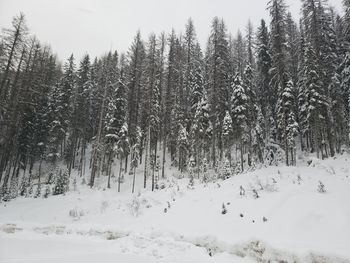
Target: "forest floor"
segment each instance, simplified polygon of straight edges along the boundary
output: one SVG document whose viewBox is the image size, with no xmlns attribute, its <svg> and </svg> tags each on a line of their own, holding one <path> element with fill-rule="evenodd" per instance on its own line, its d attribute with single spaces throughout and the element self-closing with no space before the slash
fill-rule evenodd
<svg viewBox="0 0 350 263">
<path fill-rule="evenodd" d="M 0 263 L 58 263 L 123 262 L 127 263 L 168 262 L 218 263 L 229 262 L 301 262 L 305 263 L 350 262 L 350 155 L 343 155 L 323 161 L 312 159 L 296 167 L 268 167 L 234 176 L 228 180 L 205 183 L 195 180 L 193 187 L 189 186 L 188 179 L 174 179 L 168 169 L 168 178 L 160 183 L 165 187 L 152 193 L 148 188 L 142 191 L 142 173 L 137 174 L 137 190 L 135 195 L 130 194 L 131 175 L 122 186 L 122 193 L 117 193 L 115 177 L 111 189 L 91 189 L 84 185 L 79 184 L 76 190 L 60 196 L 51 196 L 47 199 L 18 198 L 10 202 L 0 204 Z M 324 184 L 325 193 L 319 193 L 320 181 Z M 245 195 L 240 195 L 240 185 L 245 191 Z M 222 212 L 225 204 L 226 213 Z"/>
</svg>

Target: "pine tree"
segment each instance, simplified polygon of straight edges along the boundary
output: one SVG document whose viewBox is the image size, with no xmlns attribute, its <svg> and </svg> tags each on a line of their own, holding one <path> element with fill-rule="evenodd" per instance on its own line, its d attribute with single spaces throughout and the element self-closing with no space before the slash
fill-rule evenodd
<svg viewBox="0 0 350 263">
<path fill-rule="evenodd" d="M 142 137 L 141 131 L 139 127 L 137 127 L 137 130 L 135 144 L 132 146 L 131 151 L 132 153 L 131 168 L 133 172 L 133 180 L 132 189 L 132 193 L 134 193 L 135 187 L 136 173 L 136 169 L 138 166 L 139 160 L 139 156 L 141 140 L 141 135 Z M 152 185 L 152 187 L 152 192 L 154 189 Z"/>
<path fill-rule="evenodd" d="M 223 146 L 225 150 L 225 157 L 228 158 L 230 165 L 231 163 L 231 149 L 233 137 L 233 124 L 231 116 L 228 110 L 226 113 L 225 117 L 223 121 L 222 132 L 223 142 Z"/>
<path fill-rule="evenodd" d="M 248 130 L 252 131 L 257 118 L 257 111 L 256 96 L 255 89 L 256 91 L 255 83 L 254 74 L 250 64 L 247 64 L 247 65 L 244 71 L 243 80 L 243 86 L 245 90 L 245 93 L 247 96 L 248 107 L 247 112 L 247 122 Z M 252 162 L 252 143 L 253 139 L 252 137 L 252 133 L 249 133 L 248 136 L 248 146 L 247 144 L 248 150 L 248 165 L 250 166 Z"/>
<path fill-rule="evenodd" d="M 318 121 L 310 128 L 314 138 L 316 151 L 319 157 L 321 149 L 322 158 L 328 155 L 328 148 L 330 156 L 334 156 L 334 146 L 333 139 L 334 135 L 333 126 L 333 117 L 330 109 L 329 94 L 329 90 L 328 88 L 335 73 L 337 61 L 336 56 L 337 50 L 335 33 L 331 25 L 331 18 L 328 7 L 325 2 L 318 0 L 303 0 L 303 4 L 302 8 L 303 14 L 303 21 L 305 32 L 306 45 L 308 46 L 309 52 L 313 52 L 313 60 L 317 67 L 315 68 L 319 81 L 319 88 L 317 92 L 322 96 L 322 106 L 319 110 L 319 114 L 324 118 L 323 122 Z M 318 131 L 314 130 L 317 125 Z M 326 141 L 329 144 L 322 143 Z M 309 67 L 309 65 L 305 65 L 305 67 Z"/>
<path fill-rule="evenodd" d="M 275 100 L 276 96 L 274 96 L 270 88 L 270 73 L 271 65 L 272 61 L 269 48 L 269 34 L 264 20 L 261 20 L 261 24 L 258 29 L 257 38 L 258 45 L 257 56 L 257 96 L 259 105 L 261 105 L 262 112 L 265 117 L 267 117 L 267 113 L 266 110 L 268 106 L 272 110 L 275 104 L 276 104 Z"/>
<path fill-rule="evenodd" d="M 234 130 L 236 138 L 239 144 L 240 153 L 240 157 L 241 171 L 245 170 L 244 169 L 244 145 L 247 141 L 247 137 L 245 135 L 247 131 L 248 111 L 249 107 L 248 103 L 248 98 L 246 94 L 245 90 L 242 85 L 242 81 L 240 76 L 236 76 L 232 89 L 233 90 L 231 100 L 231 110 L 232 119 L 234 124 L 233 126 L 237 128 Z"/>
<path fill-rule="evenodd" d="M 252 22 L 249 20 L 247 25 L 246 28 L 246 34 L 247 52 L 247 63 L 253 68 L 255 68 L 255 59 L 253 54 L 254 52 L 254 40 L 253 42 L 254 31 Z"/>
<path fill-rule="evenodd" d="M 234 38 L 233 49 L 233 62 L 235 70 L 235 72 L 241 75 L 242 76 L 244 72 L 245 67 L 248 60 L 247 57 L 247 51 L 246 44 L 242 35 L 241 31 L 238 31 L 235 40 Z"/>
<path fill-rule="evenodd" d="M 295 94 L 293 82 L 290 80 L 287 84 L 286 88 L 284 92 L 283 97 L 285 108 L 284 107 L 285 113 L 277 113 L 284 115 L 278 119 L 282 119 L 282 123 L 286 123 L 286 127 L 281 127 L 281 128 L 286 130 L 286 133 L 283 135 L 286 136 L 285 140 L 287 140 L 287 146 L 286 151 L 290 151 L 290 159 L 288 165 L 295 165 L 296 163 L 296 148 L 295 138 L 298 134 L 298 125 L 296 121 L 296 117 L 294 112 L 295 106 L 295 99 L 294 94 Z M 287 118 L 287 120 L 285 120 L 282 118 Z"/>
<path fill-rule="evenodd" d="M 18 60 L 19 55 L 18 53 L 22 52 L 23 48 L 25 44 L 26 37 L 28 33 L 28 29 L 26 23 L 24 14 L 20 13 L 19 15 L 14 17 L 12 21 L 12 27 L 4 30 L 4 36 L 2 39 L 2 57 L 5 57 L 4 71 L 2 73 L 0 85 L 0 100 L 2 103 L 5 102 L 7 96 L 10 88 L 9 85 L 10 84 L 9 77 L 10 72 L 13 68 L 15 64 L 15 60 Z M 0 112 L 2 114 L 5 112 Z"/>
<path fill-rule="evenodd" d="M 229 83 L 230 85 L 228 70 L 229 59 L 228 40 L 226 31 L 226 27 L 223 21 L 215 17 L 212 23 L 212 28 L 208 43 L 206 55 L 206 79 L 208 99 L 210 106 L 210 112 L 211 122 L 213 126 L 212 143 L 212 161 L 214 168 L 217 161 L 216 150 L 219 149 L 220 153 L 220 159 L 222 158 L 223 154 L 222 140 L 220 135 L 222 130 L 222 122 L 225 116 L 226 110 L 228 109 L 229 99 Z"/>
<path fill-rule="evenodd" d="M 296 85 L 298 81 L 298 67 L 299 61 L 298 63 L 299 56 L 298 58 L 299 46 L 299 40 L 300 38 L 297 25 L 294 21 L 290 12 L 288 12 L 286 16 L 286 52 L 287 70 L 293 83 L 293 85 Z"/>
<path fill-rule="evenodd" d="M 173 96 L 175 89 L 175 62 L 174 64 L 175 56 L 175 42 L 176 38 L 174 29 L 168 39 L 169 44 L 169 48 L 168 55 L 166 73 L 166 86 L 164 91 L 161 95 L 162 100 L 163 104 L 162 106 L 164 111 L 162 122 L 163 126 L 162 131 L 163 140 L 162 159 L 162 178 L 166 177 L 165 176 L 165 165 L 166 159 L 165 161 L 166 148 L 168 147 L 171 153 L 171 160 L 173 160 L 173 149 L 169 144 L 170 140 L 170 136 L 172 129 L 170 128 L 172 111 L 173 109 L 174 98 Z"/>
<path fill-rule="evenodd" d="M 344 32 L 343 30 L 344 35 L 344 39 L 346 47 L 348 48 L 350 44 L 350 1 L 348 0 L 343 0 L 343 5 L 345 10 L 345 14 L 343 19 L 344 27 Z"/>
<path fill-rule="evenodd" d="M 56 180 L 53 192 L 53 195 L 59 195 L 64 194 L 68 191 L 69 187 L 69 172 L 70 171 L 66 170 L 62 173 L 62 171 L 61 169 L 57 175 L 56 173 Z"/>
<path fill-rule="evenodd" d="M 51 114 L 54 118 L 51 124 L 50 131 L 50 148 L 48 156 L 54 164 L 58 157 L 62 157 L 65 150 L 66 144 L 66 137 L 71 120 L 72 106 L 72 98 L 75 86 L 76 77 L 75 74 L 75 69 L 74 58 L 72 54 L 64 66 L 64 72 L 63 76 L 58 85 L 52 90 L 51 97 L 50 106 Z"/>
<path fill-rule="evenodd" d="M 324 116 L 322 114 L 322 109 L 325 102 L 324 98 L 320 92 L 321 87 L 322 83 L 319 76 L 317 72 L 316 63 L 316 59 L 315 52 L 311 46 L 307 46 L 306 49 L 306 56 L 304 76 L 305 80 L 304 92 L 306 99 L 307 122 L 307 126 L 310 127 L 310 134 L 309 138 L 311 147 L 312 149 L 316 150 L 318 157 L 320 150 L 321 136 L 320 134 L 322 122 L 324 120 Z"/>
<path fill-rule="evenodd" d="M 195 29 L 191 17 L 187 22 L 185 30 L 184 43 L 185 47 L 184 49 L 186 58 L 185 59 L 185 73 L 184 77 L 185 95 L 184 100 L 185 98 L 185 118 L 188 123 L 192 117 L 190 116 L 191 110 L 191 103 L 193 106 L 193 100 L 191 96 L 197 87 L 198 90 L 198 85 L 202 84 L 197 82 L 202 80 L 198 79 L 199 76 L 196 74 L 201 74 L 197 71 L 200 71 L 200 63 L 199 59 L 200 53 L 200 49 L 197 42 Z"/>
<path fill-rule="evenodd" d="M 107 168 L 108 182 L 107 187 L 110 188 L 110 179 L 111 175 L 112 163 L 116 153 L 115 148 L 115 144 L 120 143 L 121 148 L 118 146 L 117 148 L 120 154 L 119 155 L 120 160 L 124 157 L 127 152 L 125 146 L 125 137 L 127 133 L 126 118 L 127 107 L 126 92 L 125 87 L 123 81 L 123 76 L 121 76 L 117 82 L 115 90 L 110 94 L 105 120 L 106 121 L 105 128 L 105 151 L 107 155 Z M 122 135 L 121 142 L 118 142 L 120 140 L 119 135 Z M 123 69 L 121 69 L 121 75 L 123 74 Z M 125 127 L 122 126 L 125 125 Z"/>
<path fill-rule="evenodd" d="M 347 52 L 343 62 L 340 68 L 341 68 L 341 74 L 340 79 L 341 77 L 341 84 L 340 82 L 342 93 L 343 102 L 347 111 L 348 129 L 348 139 L 350 143 L 350 94 L 349 90 L 350 82 L 350 52 Z"/>
<path fill-rule="evenodd" d="M 77 142 L 80 138 L 80 156 L 79 169 L 81 177 L 85 174 L 85 162 L 86 164 L 85 156 L 87 145 L 91 135 L 91 128 L 89 124 L 90 96 L 91 91 L 92 87 L 91 70 L 90 57 L 86 54 L 80 63 L 80 66 L 77 72 L 77 76 L 76 99 L 74 107 L 74 116 L 77 128 L 78 128 L 77 135 Z"/>
<path fill-rule="evenodd" d="M 186 128 L 181 125 L 180 126 L 177 141 L 177 146 L 179 154 L 179 159 L 178 161 L 179 165 L 179 169 L 182 173 L 183 172 L 186 170 L 187 163 L 188 148 L 189 146 L 188 135 Z"/>
<path fill-rule="evenodd" d="M 262 162 L 263 164 L 263 154 L 265 145 L 266 135 L 266 131 L 267 127 L 265 126 L 266 122 L 261 109 L 259 106 L 257 109 L 257 117 L 255 121 L 254 125 L 251 131 L 252 141 L 252 147 L 253 151 L 258 158 L 261 164 Z"/>
<path fill-rule="evenodd" d="M 129 133 L 131 144 L 134 144 L 134 140 L 136 135 L 136 128 L 139 124 L 140 120 L 140 115 L 139 117 L 141 102 L 141 91 L 144 85 L 143 81 L 144 79 L 144 71 L 145 49 L 144 44 L 141 38 L 140 32 L 137 32 L 132 45 L 128 53 L 128 69 L 126 79 L 128 94 L 128 123 Z"/>
<path fill-rule="evenodd" d="M 287 124 L 289 111 L 285 96 L 288 89 L 287 84 L 289 83 L 290 77 L 286 65 L 287 60 L 286 59 L 287 55 L 286 46 L 286 6 L 284 0 L 273 0 L 269 2 L 269 7 L 271 19 L 271 51 L 273 55 L 272 57 L 271 80 L 271 84 L 278 99 L 275 106 L 277 115 L 278 135 L 278 139 L 284 142 L 284 148 L 286 156 L 286 164 L 289 165 L 289 156 L 287 134 Z"/>
<path fill-rule="evenodd" d="M 207 102 L 206 93 L 203 93 L 200 101 L 196 105 L 196 109 L 190 134 L 193 154 L 195 155 L 195 161 L 197 165 L 197 170 L 199 173 L 199 167 L 203 166 L 202 160 L 204 159 L 208 160 L 205 153 L 208 153 L 210 148 L 210 144 L 212 133 L 212 126 L 210 120 L 209 110 L 209 106 Z"/>
<path fill-rule="evenodd" d="M 115 145 L 115 150 L 117 154 L 120 161 L 119 169 L 118 182 L 118 192 L 120 192 L 120 186 L 122 179 L 122 162 L 124 157 L 125 159 L 128 155 L 130 150 L 129 147 L 130 147 L 128 135 L 128 129 L 126 121 L 121 128 L 118 134 L 118 139 L 116 147 Z M 136 133 L 139 134 L 139 133 L 140 132 Z"/>
</svg>

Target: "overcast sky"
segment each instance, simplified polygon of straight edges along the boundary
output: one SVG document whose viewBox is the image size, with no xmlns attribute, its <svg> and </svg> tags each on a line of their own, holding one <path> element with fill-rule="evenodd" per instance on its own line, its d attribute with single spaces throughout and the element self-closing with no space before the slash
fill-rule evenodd
<svg viewBox="0 0 350 263">
<path fill-rule="evenodd" d="M 79 58 L 86 52 L 93 56 L 98 56 L 110 50 L 127 51 L 137 30 L 140 29 L 145 40 L 151 32 L 158 33 L 163 31 L 168 32 L 173 28 L 178 32 L 183 31 L 185 23 L 189 17 L 193 18 L 199 41 L 204 45 L 210 31 L 210 25 L 213 17 L 216 16 L 224 18 L 229 31 L 235 34 L 240 28 L 243 32 L 249 18 L 256 28 L 261 18 L 268 18 L 266 7 L 267 0 L 0 0 L 0 28 L 7 27 L 11 24 L 12 17 L 21 11 L 25 13 L 31 33 L 37 35 L 40 41 L 50 44 L 54 52 L 58 53 L 59 59 L 65 59 L 72 53 Z M 300 0 L 286 0 L 290 10 L 296 18 L 299 17 Z M 341 0 L 328 0 L 338 11 L 342 11 Z"/>
</svg>

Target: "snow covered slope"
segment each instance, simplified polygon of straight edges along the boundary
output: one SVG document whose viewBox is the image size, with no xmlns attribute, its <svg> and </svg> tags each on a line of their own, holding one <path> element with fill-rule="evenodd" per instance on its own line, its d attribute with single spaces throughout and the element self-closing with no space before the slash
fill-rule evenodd
<svg viewBox="0 0 350 263">
<path fill-rule="evenodd" d="M 85 262 L 188 262 L 350 262 L 350 156 L 344 155 L 336 158 L 323 161 L 313 159 L 310 165 L 305 164 L 299 167 L 269 167 L 235 176 L 225 181 L 201 183 L 198 179 L 191 188 L 188 179 L 169 178 L 163 182 L 165 187 L 158 191 L 141 190 L 141 172 L 138 176 L 139 184 L 137 194 L 131 196 L 128 181 L 122 186 L 125 192 L 117 193 L 115 183 L 112 189 L 102 190 L 90 189 L 86 186 L 78 186 L 78 190 L 70 192 L 64 196 L 53 196 L 46 199 L 29 199 L 19 198 L 8 203 L 0 203 L 0 263 L 27 262 L 41 263 L 46 262 Z M 321 187 L 320 180 L 325 187 Z"/>
</svg>

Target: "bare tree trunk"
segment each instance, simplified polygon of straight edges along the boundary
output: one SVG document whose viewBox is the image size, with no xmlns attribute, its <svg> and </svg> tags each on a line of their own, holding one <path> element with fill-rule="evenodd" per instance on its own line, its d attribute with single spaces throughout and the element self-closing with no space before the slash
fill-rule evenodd
<svg viewBox="0 0 350 263">
<path fill-rule="evenodd" d="M 135 185 L 136 171 L 136 167 L 137 166 L 133 167 L 133 181 L 132 188 L 132 192 L 133 194 L 135 189 Z"/>
<path fill-rule="evenodd" d="M 213 132 L 212 147 L 212 158 L 213 168 L 217 167 L 216 166 L 216 151 L 215 153 L 216 149 L 216 138 L 215 131 Z"/>
<path fill-rule="evenodd" d="M 287 138 L 285 138 L 285 147 L 286 161 L 286 165 L 289 166 L 289 150 Z"/>
<path fill-rule="evenodd" d="M 24 16 L 25 15 L 21 14 L 19 20 L 20 21 L 17 26 L 16 25 L 14 39 L 11 45 L 11 48 L 4 73 L 2 77 L 2 80 L 0 85 L 0 101 L 4 95 L 5 97 L 5 94 L 1 94 L 2 93 L 4 89 L 5 83 L 8 79 L 8 74 L 9 76 L 10 69 L 16 50 L 15 50 L 18 45 L 18 41 L 20 40 L 20 34 L 24 32 L 19 31 L 21 30 L 21 26 L 24 22 Z"/>
<path fill-rule="evenodd" d="M 111 174 L 112 163 L 111 159 L 112 161 L 112 157 L 111 155 L 113 154 L 109 154 L 107 164 L 107 169 L 108 177 L 107 188 L 111 189 L 109 188 L 111 188 L 110 182 Z"/>
<path fill-rule="evenodd" d="M 124 173 L 127 173 L 128 165 L 128 155 L 126 155 L 125 160 L 125 164 Z"/>
<path fill-rule="evenodd" d="M 103 117 L 104 113 L 105 103 L 107 95 L 107 87 L 105 87 L 104 94 L 101 107 L 99 123 L 96 140 L 96 144 L 94 146 L 92 156 L 92 167 L 90 181 L 90 186 L 91 188 L 95 185 L 94 184 L 96 173 L 98 169 L 97 163 L 98 159 L 100 142 L 102 134 Z"/>
<path fill-rule="evenodd" d="M 154 161 L 152 171 L 152 191 L 154 190 L 155 186 L 155 169 L 157 157 L 157 141 L 156 139 L 154 150 Z"/>
<path fill-rule="evenodd" d="M 146 188 L 146 184 L 148 172 L 149 165 L 148 156 L 150 152 L 150 127 L 148 127 L 146 143 L 145 152 L 146 150 L 145 155 L 144 178 L 144 188 Z"/>
<path fill-rule="evenodd" d="M 165 176 L 165 167 L 166 159 L 165 161 L 166 147 L 166 137 L 164 133 L 163 137 L 164 135 L 163 147 L 163 151 L 162 166 L 162 177 L 164 180 Z"/>
<path fill-rule="evenodd" d="M 241 137 L 240 139 L 240 150 L 241 166 L 241 170 L 243 173 L 244 169 L 244 162 L 243 147 L 243 141 Z"/>
<path fill-rule="evenodd" d="M 122 159 L 120 156 L 120 165 L 119 169 L 118 184 L 118 192 L 120 192 L 121 179 L 122 169 Z"/>
</svg>

